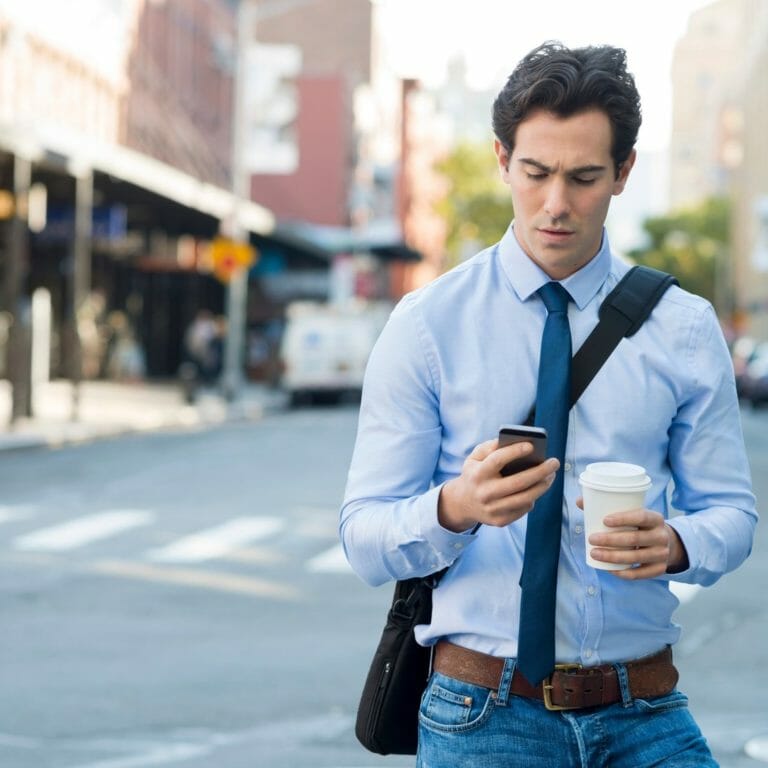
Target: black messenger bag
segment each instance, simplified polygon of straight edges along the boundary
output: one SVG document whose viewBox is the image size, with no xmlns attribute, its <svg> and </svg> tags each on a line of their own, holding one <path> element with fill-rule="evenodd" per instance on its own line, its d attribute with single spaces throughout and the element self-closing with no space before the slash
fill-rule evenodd
<svg viewBox="0 0 768 768">
<path fill-rule="evenodd" d="M 366 679 L 358 708 L 355 730 L 356 737 L 367 750 L 380 754 L 416 754 L 420 701 L 431 671 L 431 650 L 416 643 L 413 630 L 416 625 L 430 623 L 432 610 L 432 592 L 448 568 L 423 578 L 413 578 L 396 582 L 392 604 Z M 633 335 L 647 318 L 666 290 L 677 281 L 673 276 L 648 267 L 636 266 L 629 270 L 600 306 L 598 324 L 573 358 L 571 406 L 577 401 L 594 376 L 622 338 Z"/>
</svg>

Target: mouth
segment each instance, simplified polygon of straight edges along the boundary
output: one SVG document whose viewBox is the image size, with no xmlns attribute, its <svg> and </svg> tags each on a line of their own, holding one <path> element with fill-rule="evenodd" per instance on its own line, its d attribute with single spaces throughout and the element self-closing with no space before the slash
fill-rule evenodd
<svg viewBox="0 0 768 768">
<path fill-rule="evenodd" d="M 575 234 L 575 231 L 556 228 L 539 228 L 538 231 L 545 239 L 551 242 L 562 242 L 567 240 Z"/>
</svg>

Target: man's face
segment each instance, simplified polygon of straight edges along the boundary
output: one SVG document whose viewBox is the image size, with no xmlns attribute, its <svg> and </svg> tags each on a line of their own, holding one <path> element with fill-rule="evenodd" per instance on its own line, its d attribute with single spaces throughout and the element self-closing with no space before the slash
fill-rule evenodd
<svg viewBox="0 0 768 768">
<path fill-rule="evenodd" d="M 515 216 L 514 229 L 518 241 L 529 257 L 554 279 L 563 279 L 588 263 L 598 251 L 611 197 L 622 192 L 635 158 L 634 151 L 620 169 L 617 178 L 611 153 L 612 133 L 609 118 L 602 110 L 591 109 L 565 118 L 544 110 L 536 111 L 518 125 L 511 157 L 497 139 L 495 147 L 502 178 L 511 190 Z"/>
</svg>

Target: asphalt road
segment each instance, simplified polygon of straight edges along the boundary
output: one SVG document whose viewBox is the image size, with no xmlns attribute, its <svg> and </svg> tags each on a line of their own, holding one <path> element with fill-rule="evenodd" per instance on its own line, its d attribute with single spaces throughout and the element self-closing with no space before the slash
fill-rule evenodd
<svg viewBox="0 0 768 768">
<path fill-rule="evenodd" d="M 335 522 L 356 426 L 355 408 L 349 406 L 275 414 L 256 424 L 124 438 L 63 449 L 7 452 L 0 462 L 0 616 L 0 765 L 6 768 L 128 768 L 174 764 L 185 768 L 359 768 L 412 765 L 413 759 L 369 756 L 355 741 L 352 728 L 359 690 L 390 598 L 390 588 L 370 589 L 357 580 L 339 557 Z M 763 524 L 750 562 L 711 589 L 686 593 L 678 615 L 685 634 L 675 653 L 692 706 L 724 768 L 756 768 L 762 763 L 746 755 L 745 743 L 768 734 L 766 572 L 768 568 L 768 535 Z M 758 497 L 768 493 L 768 412 L 744 414 Z"/>
</svg>

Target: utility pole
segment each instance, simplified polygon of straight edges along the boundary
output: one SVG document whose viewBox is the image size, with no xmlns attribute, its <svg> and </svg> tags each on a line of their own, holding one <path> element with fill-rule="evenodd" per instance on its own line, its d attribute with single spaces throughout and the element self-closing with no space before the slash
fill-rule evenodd
<svg viewBox="0 0 768 768">
<path fill-rule="evenodd" d="M 256 41 L 256 28 L 260 22 L 279 16 L 312 4 L 316 0 L 238 0 L 236 24 L 237 30 L 232 137 L 232 174 L 233 210 L 225 234 L 237 242 L 247 242 L 247 233 L 243 230 L 238 213 L 239 201 L 251 201 L 251 175 L 245 163 L 245 101 L 246 61 L 249 49 Z M 227 299 L 227 334 L 224 351 L 224 361 L 221 383 L 226 398 L 230 401 L 236 399 L 243 385 L 243 355 L 247 323 L 248 269 L 237 269 L 228 282 Z"/>
<path fill-rule="evenodd" d="M 84 304 L 87 300 L 91 285 L 92 212 L 93 204 L 93 173 L 91 169 L 78 167 L 74 170 L 75 184 L 74 238 L 72 246 L 72 266 L 70 290 L 70 302 L 68 323 L 71 330 L 71 339 L 69 373 L 72 386 L 71 418 L 74 422 L 79 416 L 80 394 L 83 370 L 82 341 L 79 321 Z"/>
<path fill-rule="evenodd" d="M 231 171 L 233 200 L 233 208 L 227 234 L 234 240 L 240 242 L 247 240 L 247 233 L 243 230 L 239 213 L 240 201 L 250 199 L 250 177 L 244 168 L 243 156 L 245 60 L 247 47 L 251 41 L 252 14 L 249 0 L 239 0 L 237 8 L 237 32 L 234 79 Z M 243 357 L 247 320 L 248 268 L 236 269 L 227 284 L 227 327 L 221 383 L 224 395 L 228 401 L 233 402 L 240 394 L 243 383 Z"/>
<path fill-rule="evenodd" d="M 8 371 L 12 394 L 10 420 L 13 425 L 18 419 L 32 417 L 31 299 L 28 291 L 29 251 L 28 207 L 32 168 L 32 162 L 27 158 L 15 153 L 13 161 L 14 214 L 11 222 L 6 277 L 6 287 L 7 305 L 12 315 L 8 344 Z"/>
</svg>

